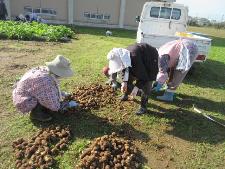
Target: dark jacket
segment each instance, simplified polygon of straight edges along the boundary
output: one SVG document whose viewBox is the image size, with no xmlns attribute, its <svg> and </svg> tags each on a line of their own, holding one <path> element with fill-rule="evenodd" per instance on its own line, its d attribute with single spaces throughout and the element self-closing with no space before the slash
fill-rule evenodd
<svg viewBox="0 0 225 169">
<path fill-rule="evenodd" d="M 128 69 L 132 76 L 133 76 L 139 81 L 145 82 L 148 81 L 152 81 L 156 80 L 156 78 L 158 71 L 158 53 L 157 49 L 151 46 L 146 43 L 136 43 L 136 44 L 128 46 L 127 49 L 128 50 L 130 51 L 131 63 L 132 67 Z"/>
</svg>

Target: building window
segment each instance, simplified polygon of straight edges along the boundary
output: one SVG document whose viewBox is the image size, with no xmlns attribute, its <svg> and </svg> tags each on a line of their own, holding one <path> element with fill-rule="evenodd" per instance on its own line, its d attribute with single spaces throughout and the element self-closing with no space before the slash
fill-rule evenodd
<svg viewBox="0 0 225 169">
<path fill-rule="evenodd" d="M 24 8 L 24 12 L 27 13 L 32 13 L 32 7 L 28 6 L 25 6 Z"/>
<path fill-rule="evenodd" d="M 56 15 L 56 11 L 52 9 L 44 8 L 42 8 L 41 11 L 42 14 L 45 14 Z"/>
<path fill-rule="evenodd" d="M 110 20 L 110 18 L 111 16 L 107 14 L 108 15 L 104 15 L 104 20 Z"/>
<path fill-rule="evenodd" d="M 100 13 L 96 13 L 84 12 L 84 17 L 88 18 L 89 19 L 104 20 L 109 20 L 111 16 L 109 14 L 105 14 L 105 15 Z"/>
<path fill-rule="evenodd" d="M 33 10 L 33 8 L 29 6 L 25 6 L 24 8 L 24 12 L 25 14 L 34 13 L 41 15 L 56 16 L 57 12 L 53 9 L 47 8 L 34 8 Z"/>
<path fill-rule="evenodd" d="M 103 14 L 97 14 L 96 17 L 96 19 L 98 19 L 102 20 L 103 18 Z"/>
<path fill-rule="evenodd" d="M 89 18 L 90 18 L 90 13 L 88 12 L 84 12 L 84 17 Z"/>
<path fill-rule="evenodd" d="M 41 13 L 41 9 L 39 8 L 34 8 L 33 11 L 33 13 L 40 14 Z"/>
<path fill-rule="evenodd" d="M 91 13 L 90 18 L 92 19 L 96 19 L 96 14 L 95 13 Z"/>
</svg>

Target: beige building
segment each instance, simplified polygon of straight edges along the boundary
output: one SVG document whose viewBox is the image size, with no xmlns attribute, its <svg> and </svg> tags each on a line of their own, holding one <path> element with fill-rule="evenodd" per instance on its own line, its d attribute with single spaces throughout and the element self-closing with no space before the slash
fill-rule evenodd
<svg viewBox="0 0 225 169">
<path fill-rule="evenodd" d="M 117 28 L 136 29 L 138 24 L 136 23 L 135 18 L 136 16 L 141 14 L 141 12 L 143 5 L 147 0 L 4 0 L 7 5 L 10 16 L 13 17 L 17 16 L 20 14 L 36 13 L 46 19 L 51 23 L 57 23 L 81 25 L 85 26 L 106 27 Z"/>
</svg>

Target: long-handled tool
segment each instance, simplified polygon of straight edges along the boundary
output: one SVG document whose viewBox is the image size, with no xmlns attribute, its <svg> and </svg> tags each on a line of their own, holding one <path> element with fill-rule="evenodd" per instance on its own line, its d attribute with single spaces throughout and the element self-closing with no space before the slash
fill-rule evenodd
<svg viewBox="0 0 225 169">
<path fill-rule="evenodd" d="M 201 114 L 209 120 L 225 128 L 225 125 L 217 121 L 209 116 L 198 109 L 194 107 L 194 106 L 193 104 L 194 111 L 200 114 Z"/>
</svg>

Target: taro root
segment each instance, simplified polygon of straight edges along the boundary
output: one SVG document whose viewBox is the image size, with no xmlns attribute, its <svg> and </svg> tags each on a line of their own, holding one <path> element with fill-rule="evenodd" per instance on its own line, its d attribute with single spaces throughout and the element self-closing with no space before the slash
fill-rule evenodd
<svg viewBox="0 0 225 169">
<path fill-rule="evenodd" d="M 59 151 L 57 148 L 53 148 L 51 151 L 51 152 L 53 155 L 57 155 Z"/>
<path fill-rule="evenodd" d="M 52 161 L 52 157 L 49 155 L 45 155 L 44 157 L 44 161 L 47 162 L 48 162 Z"/>
<path fill-rule="evenodd" d="M 16 164 L 16 168 L 20 168 L 22 165 L 21 161 L 20 163 L 18 163 Z"/>
<path fill-rule="evenodd" d="M 66 144 L 64 143 L 59 146 L 60 150 L 61 150 L 66 148 Z"/>
<path fill-rule="evenodd" d="M 121 138 L 117 137 L 116 133 L 112 133 L 111 135 L 105 135 L 101 137 L 95 139 L 89 146 L 90 147 L 85 150 L 84 150 L 80 157 L 80 162 L 77 168 L 80 169 L 100 168 L 103 169 L 113 168 L 118 169 L 135 169 L 137 168 L 135 164 L 139 164 L 135 157 L 139 155 L 132 150 L 137 150 L 134 146 L 131 141 Z"/>
<path fill-rule="evenodd" d="M 13 142 L 12 146 L 13 146 L 15 154 L 16 159 L 16 165 L 15 167 L 20 169 L 25 168 L 23 169 L 42 168 L 49 168 L 53 165 L 54 161 L 53 157 L 58 154 L 59 151 L 66 148 L 69 141 L 70 134 L 70 130 L 68 127 L 56 126 L 58 127 L 51 126 L 48 128 L 46 128 L 39 131 L 36 135 L 37 136 L 32 137 L 30 141 L 26 141 L 23 139 L 19 139 Z"/>
<path fill-rule="evenodd" d="M 88 87 L 76 87 L 71 98 L 70 99 L 70 100 L 74 100 L 78 102 L 80 104 L 80 108 L 85 110 L 92 109 L 96 109 L 107 106 L 108 104 L 112 104 L 116 103 L 116 100 L 115 95 L 110 86 L 103 86 L 98 84 L 94 84 Z M 112 121 L 113 121 L 113 119 L 109 120 Z"/>
<path fill-rule="evenodd" d="M 20 151 L 16 153 L 16 158 L 18 159 L 22 159 L 24 155 L 22 151 Z"/>
<path fill-rule="evenodd" d="M 35 143 L 36 145 L 41 144 L 41 139 L 39 137 L 35 139 Z"/>
</svg>

